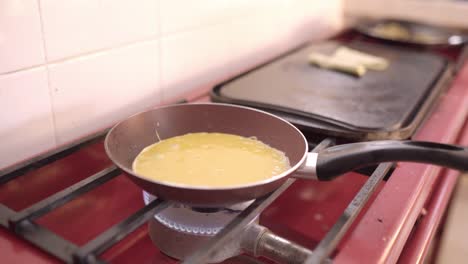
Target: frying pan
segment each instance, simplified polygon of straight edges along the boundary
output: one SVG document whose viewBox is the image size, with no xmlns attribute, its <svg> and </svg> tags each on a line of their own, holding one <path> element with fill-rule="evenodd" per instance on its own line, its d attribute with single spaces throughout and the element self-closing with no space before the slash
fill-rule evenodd
<svg viewBox="0 0 468 264">
<path fill-rule="evenodd" d="M 384 20 L 363 20 L 356 25 L 355 28 L 358 32 L 374 38 L 404 44 L 411 44 L 429 46 L 456 46 L 465 44 L 468 40 L 466 33 L 458 30 L 440 27 L 415 22 L 390 19 Z M 410 37 L 407 39 L 393 37 L 380 33 L 377 29 L 380 27 L 391 25 L 391 24 L 398 25 L 410 33 Z M 418 35 L 424 38 L 414 38 Z"/>
<path fill-rule="evenodd" d="M 186 104 L 167 106 L 136 114 L 114 126 L 108 133 L 105 140 L 105 148 L 108 156 L 131 180 L 147 192 L 164 199 L 199 207 L 220 207 L 257 198 L 273 191 L 284 183 L 289 176 L 309 179 L 330 180 L 348 171 L 367 165 L 392 161 L 409 161 L 427 163 L 448 167 L 459 170 L 468 170 L 468 149 L 457 146 L 427 142 L 407 141 L 376 141 L 347 144 L 330 147 L 318 153 L 309 153 L 307 141 L 302 133 L 290 123 L 269 113 L 251 108 L 226 104 L 202 103 L 204 104 Z M 289 159 L 291 168 L 281 174 L 266 180 L 251 183 L 246 185 L 220 188 L 200 187 L 164 182 L 147 178 L 132 171 L 132 164 L 135 158 L 145 147 L 158 141 L 158 136 L 163 139 L 194 132 L 217 132 L 234 134 L 246 137 L 255 136 L 261 141 L 284 152 Z"/>
</svg>

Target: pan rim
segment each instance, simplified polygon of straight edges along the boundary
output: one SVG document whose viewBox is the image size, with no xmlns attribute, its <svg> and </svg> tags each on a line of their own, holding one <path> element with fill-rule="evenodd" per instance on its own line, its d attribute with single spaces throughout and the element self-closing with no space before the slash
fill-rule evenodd
<svg viewBox="0 0 468 264">
<path fill-rule="evenodd" d="M 118 122 L 110 129 L 106 135 L 104 142 L 105 151 L 110 160 L 119 168 L 132 177 L 136 177 L 140 179 L 154 184 L 161 185 L 166 187 L 184 189 L 194 191 L 231 191 L 249 188 L 259 187 L 292 175 L 292 173 L 304 164 L 307 157 L 308 149 L 308 143 L 303 133 L 297 128 L 289 122 L 282 118 L 271 113 L 250 107 L 223 103 L 218 103 L 194 102 L 196 103 L 176 104 L 166 105 L 138 112 Z M 148 178 L 133 171 L 115 160 L 108 146 L 109 136 L 119 125 L 136 116 L 149 112 L 167 108 L 180 107 L 191 105 L 213 105 L 234 108 L 243 109 L 256 112 L 270 116 L 286 124 L 298 133 L 303 142 L 304 150 L 305 150 L 301 158 L 298 162 L 282 173 L 267 179 L 261 181 L 257 181 L 246 185 L 236 185 L 225 187 L 196 186 L 177 183 L 166 182 Z"/>
</svg>

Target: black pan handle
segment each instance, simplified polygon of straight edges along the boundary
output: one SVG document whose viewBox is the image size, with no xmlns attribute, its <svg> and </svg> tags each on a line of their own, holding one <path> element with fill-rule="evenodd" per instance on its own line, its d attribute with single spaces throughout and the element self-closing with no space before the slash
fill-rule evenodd
<svg viewBox="0 0 468 264">
<path fill-rule="evenodd" d="M 330 180 L 340 175 L 355 169 L 369 165 L 385 162 L 400 161 L 406 161 L 438 165 L 462 171 L 468 171 L 468 149 L 460 146 L 453 145 L 419 141 L 397 141 L 388 140 L 384 141 L 377 141 L 347 144 L 330 147 L 318 153 L 316 167 L 316 177 L 320 180 Z"/>
</svg>

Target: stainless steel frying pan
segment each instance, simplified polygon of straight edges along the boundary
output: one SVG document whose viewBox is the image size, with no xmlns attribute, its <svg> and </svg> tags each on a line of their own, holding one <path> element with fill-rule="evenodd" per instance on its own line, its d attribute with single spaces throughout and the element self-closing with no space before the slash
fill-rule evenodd
<svg viewBox="0 0 468 264">
<path fill-rule="evenodd" d="M 134 115 L 113 127 L 106 136 L 105 143 L 106 152 L 112 161 L 134 182 L 148 192 L 161 198 L 201 207 L 213 207 L 236 203 L 258 198 L 280 187 L 289 176 L 295 177 L 322 180 L 330 180 L 348 171 L 367 165 L 391 161 L 410 161 L 435 164 L 460 170 L 468 170 L 468 149 L 456 146 L 428 142 L 406 141 L 376 141 L 341 145 L 328 148 L 318 153 L 309 153 L 307 143 L 303 134 L 287 121 L 265 112 L 246 107 L 223 104 L 184 104 L 163 107 Z M 201 187 L 163 182 L 149 179 L 132 171 L 132 164 L 135 158 L 143 148 L 158 141 L 156 130 L 162 139 L 195 132 L 218 132 L 234 134 L 247 137 L 254 136 L 263 142 L 284 152 L 289 159 L 291 168 L 283 173 L 270 179 L 241 186 L 221 188 Z"/>
</svg>

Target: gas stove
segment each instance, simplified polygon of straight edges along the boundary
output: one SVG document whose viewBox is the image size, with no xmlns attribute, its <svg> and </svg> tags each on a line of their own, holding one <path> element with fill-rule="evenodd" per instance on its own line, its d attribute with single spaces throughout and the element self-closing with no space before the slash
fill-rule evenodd
<svg viewBox="0 0 468 264">
<path fill-rule="evenodd" d="M 392 262 L 413 263 L 424 258 L 438 231 L 458 174 L 435 166 L 405 163 L 394 164 L 384 163 L 365 172 L 352 172 L 331 182 L 319 182 L 290 179 L 276 191 L 259 199 L 223 208 L 197 208 L 161 200 L 144 192 L 132 183 L 108 160 L 103 147 L 103 140 L 106 130 L 81 140 L 0 171 L 0 240 L 0 253 L 3 263 L 53 263 L 61 261 L 79 263 L 177 263 L 181 258 L 183 263 L 270 263 L 274 261 L 280 263 L 363 263 Z M 468 144 L 468 125 L 466 121 L 468 109 L 468 64 L 456 71 L 456 77 L 412 139 L 462 144 Z M 311 148 L 320 149 L 332 144 L 340 144 L 342 139 L 314 134 L 307 134 Z M 186 95 L 186 102 L 209 101 L 208 86 Z"/>
</svg>

